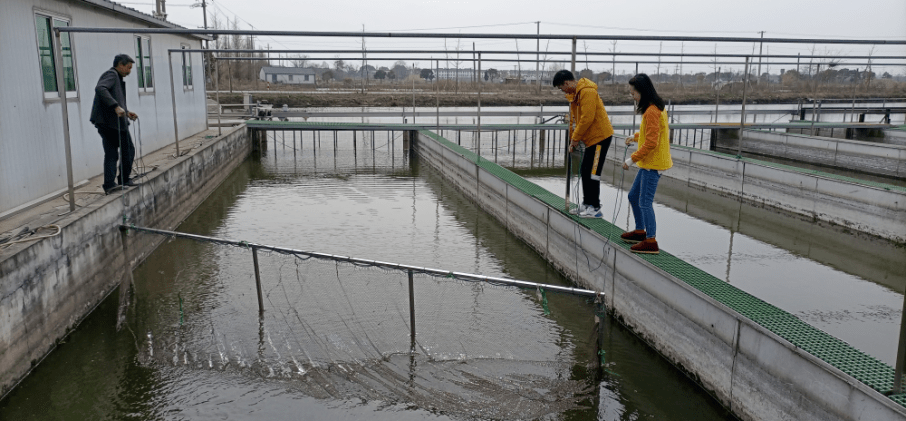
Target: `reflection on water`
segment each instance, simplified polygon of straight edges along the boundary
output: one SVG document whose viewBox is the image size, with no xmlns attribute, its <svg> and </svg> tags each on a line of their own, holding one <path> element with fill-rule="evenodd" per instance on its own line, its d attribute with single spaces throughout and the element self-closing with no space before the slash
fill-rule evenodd
<svg viewBox="0 0 906 421">
<path fill-rule="evenodd" d="M 259 321 L 250 252 L 240 249 L 173 239 L 165 243 L 135 271 L 135 298 L 127 329 L 115 333 L 116 300 L 108 299 L 0 405 L 1 419 L 211 419 L 286 419 L 311 414 L 312 419 L 528 419 L 733 419 L 713 399 L 630 333 L 606 317 L 601 352 L 596 354 L 592 305 L 582 298 L 522 291 L 423 277 L 416 277 L 417 354 L 409 356 L 407 285 L 405 274 L 263 253 L 260 257 L 266 313 Z M 320 137 L 306 133 L 294 142 L 271 136 L 264 154 L 243 164 L 179 227 L 181 231 L 317 251 L 563 285 L 564 279 L 522 242 L 446 184 L 436 171 L 403 156 L 399 139 L 359 134 L 356 150 L 341 133 L 334 153 L 332 132 Z M 605 361 L 602 382 L 595 381 L 597 360 Z"/>
</svg>

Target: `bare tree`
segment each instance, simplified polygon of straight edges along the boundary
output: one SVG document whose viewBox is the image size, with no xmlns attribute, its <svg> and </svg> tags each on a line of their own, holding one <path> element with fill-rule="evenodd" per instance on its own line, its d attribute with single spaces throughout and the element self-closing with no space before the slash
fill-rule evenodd
<svg viewBox="0 0 906 421">
<path fill-rule="evenodd" d="M 308 66 L 308 60 L 307 60 L 309 56 L 304 54 L 298 54 L 300 55 L 296 55 L 294 59 L 290 60 L 291 66 L 299 68 L 303 68 Z"/>
</svg>

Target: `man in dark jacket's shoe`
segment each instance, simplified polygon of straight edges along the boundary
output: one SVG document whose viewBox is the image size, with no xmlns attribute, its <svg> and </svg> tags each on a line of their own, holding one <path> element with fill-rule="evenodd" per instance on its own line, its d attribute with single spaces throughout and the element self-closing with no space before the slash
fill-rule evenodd
<svg viewBox="0 0 906 421">
<path fill-rule="evenodd" d="M 125 54 L 120 54 L 114 57 L 113 67 L 102 74 L 95 88 L 95 96 L 91 113 L 90 122 L 95 125 L 102 139 L 104 151 L 104 182 L 102 187 L 107 194 L 122 188 L 137 185 L 129 179 L 132 169 L 135 152 L 134 145 L 128 131 L 129 121 L 139 118 L 136 113 L 128 111 L 126 100 L 125 83 L 122 79 L 131 73 L 134 61 L 131 57 Z M 118 159 L 120 163 L 119 176 L 115 178 Z"/>
</svg>

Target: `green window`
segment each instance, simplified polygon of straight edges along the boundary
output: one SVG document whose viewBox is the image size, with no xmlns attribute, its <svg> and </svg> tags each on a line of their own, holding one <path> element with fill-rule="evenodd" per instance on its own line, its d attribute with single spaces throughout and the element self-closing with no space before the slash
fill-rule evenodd
<svg viewBox="0 0 906 421">
<path fill-rule="evenodd" d="M 57 97 L 56 60 L 53 48 L 53 27 L 69 27 L 69 22 L 63 19 L 40 14 L 36 14 L 35 18 L 37 33 L 37 41 L 39 60 L 42 76 L 42 81 L 45 97 Z M 77 90 L 74 66 L 73 51 L 69 33 L 61 33 L 64 84 L 68 97 L 76 97 Z"/>
<path fill-rule="evenodd" d="M 152 69 L 152 60 L 150 38 L 137 36 L 135 38 L 135 63 L 132 71 L 136 73 L 138 84 L 138 90 L 141 92 L 153 92 L 154 87 Z"/>
<path fill-rule="evenodd" d="M 183 85 L 185 89 L 190 89 L 193 87 L 192 70 L 191 57 L 191 53 L 182 52 L 182 65 Z M 181 49 L 186 49 L 190 47 L 185 45 L 181 45 Z"/>
</svg>

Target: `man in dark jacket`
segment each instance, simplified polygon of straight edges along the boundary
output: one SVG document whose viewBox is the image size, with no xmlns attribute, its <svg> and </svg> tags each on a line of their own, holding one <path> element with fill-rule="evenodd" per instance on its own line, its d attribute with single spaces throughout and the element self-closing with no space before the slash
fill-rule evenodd
<svg viewBox="0 0 906 421">
<path fill-rule="evenodd" d="M 133 66 L 134 60 L 126 54 L 119 54 L 114 58 L 113 67 L 102 74 L 95 88 L 95 95 L 90 120 L 96 127 L 102 139 L 105 154 L 104 159 L 104 178 L 103 189 L 107 195 L 118 189 L 138 185 L 128 178 L 131 173 L 135 150 L 128 128 L 129 123 L 127 118 L 133 121 L 139 117 L 134 113 L 129 111 L 126 102 L 126 97 L 124 77 L 130 74 Z M 115 178 L 118 158 L 120 162 L 119 176 Z"/>
</svg>

